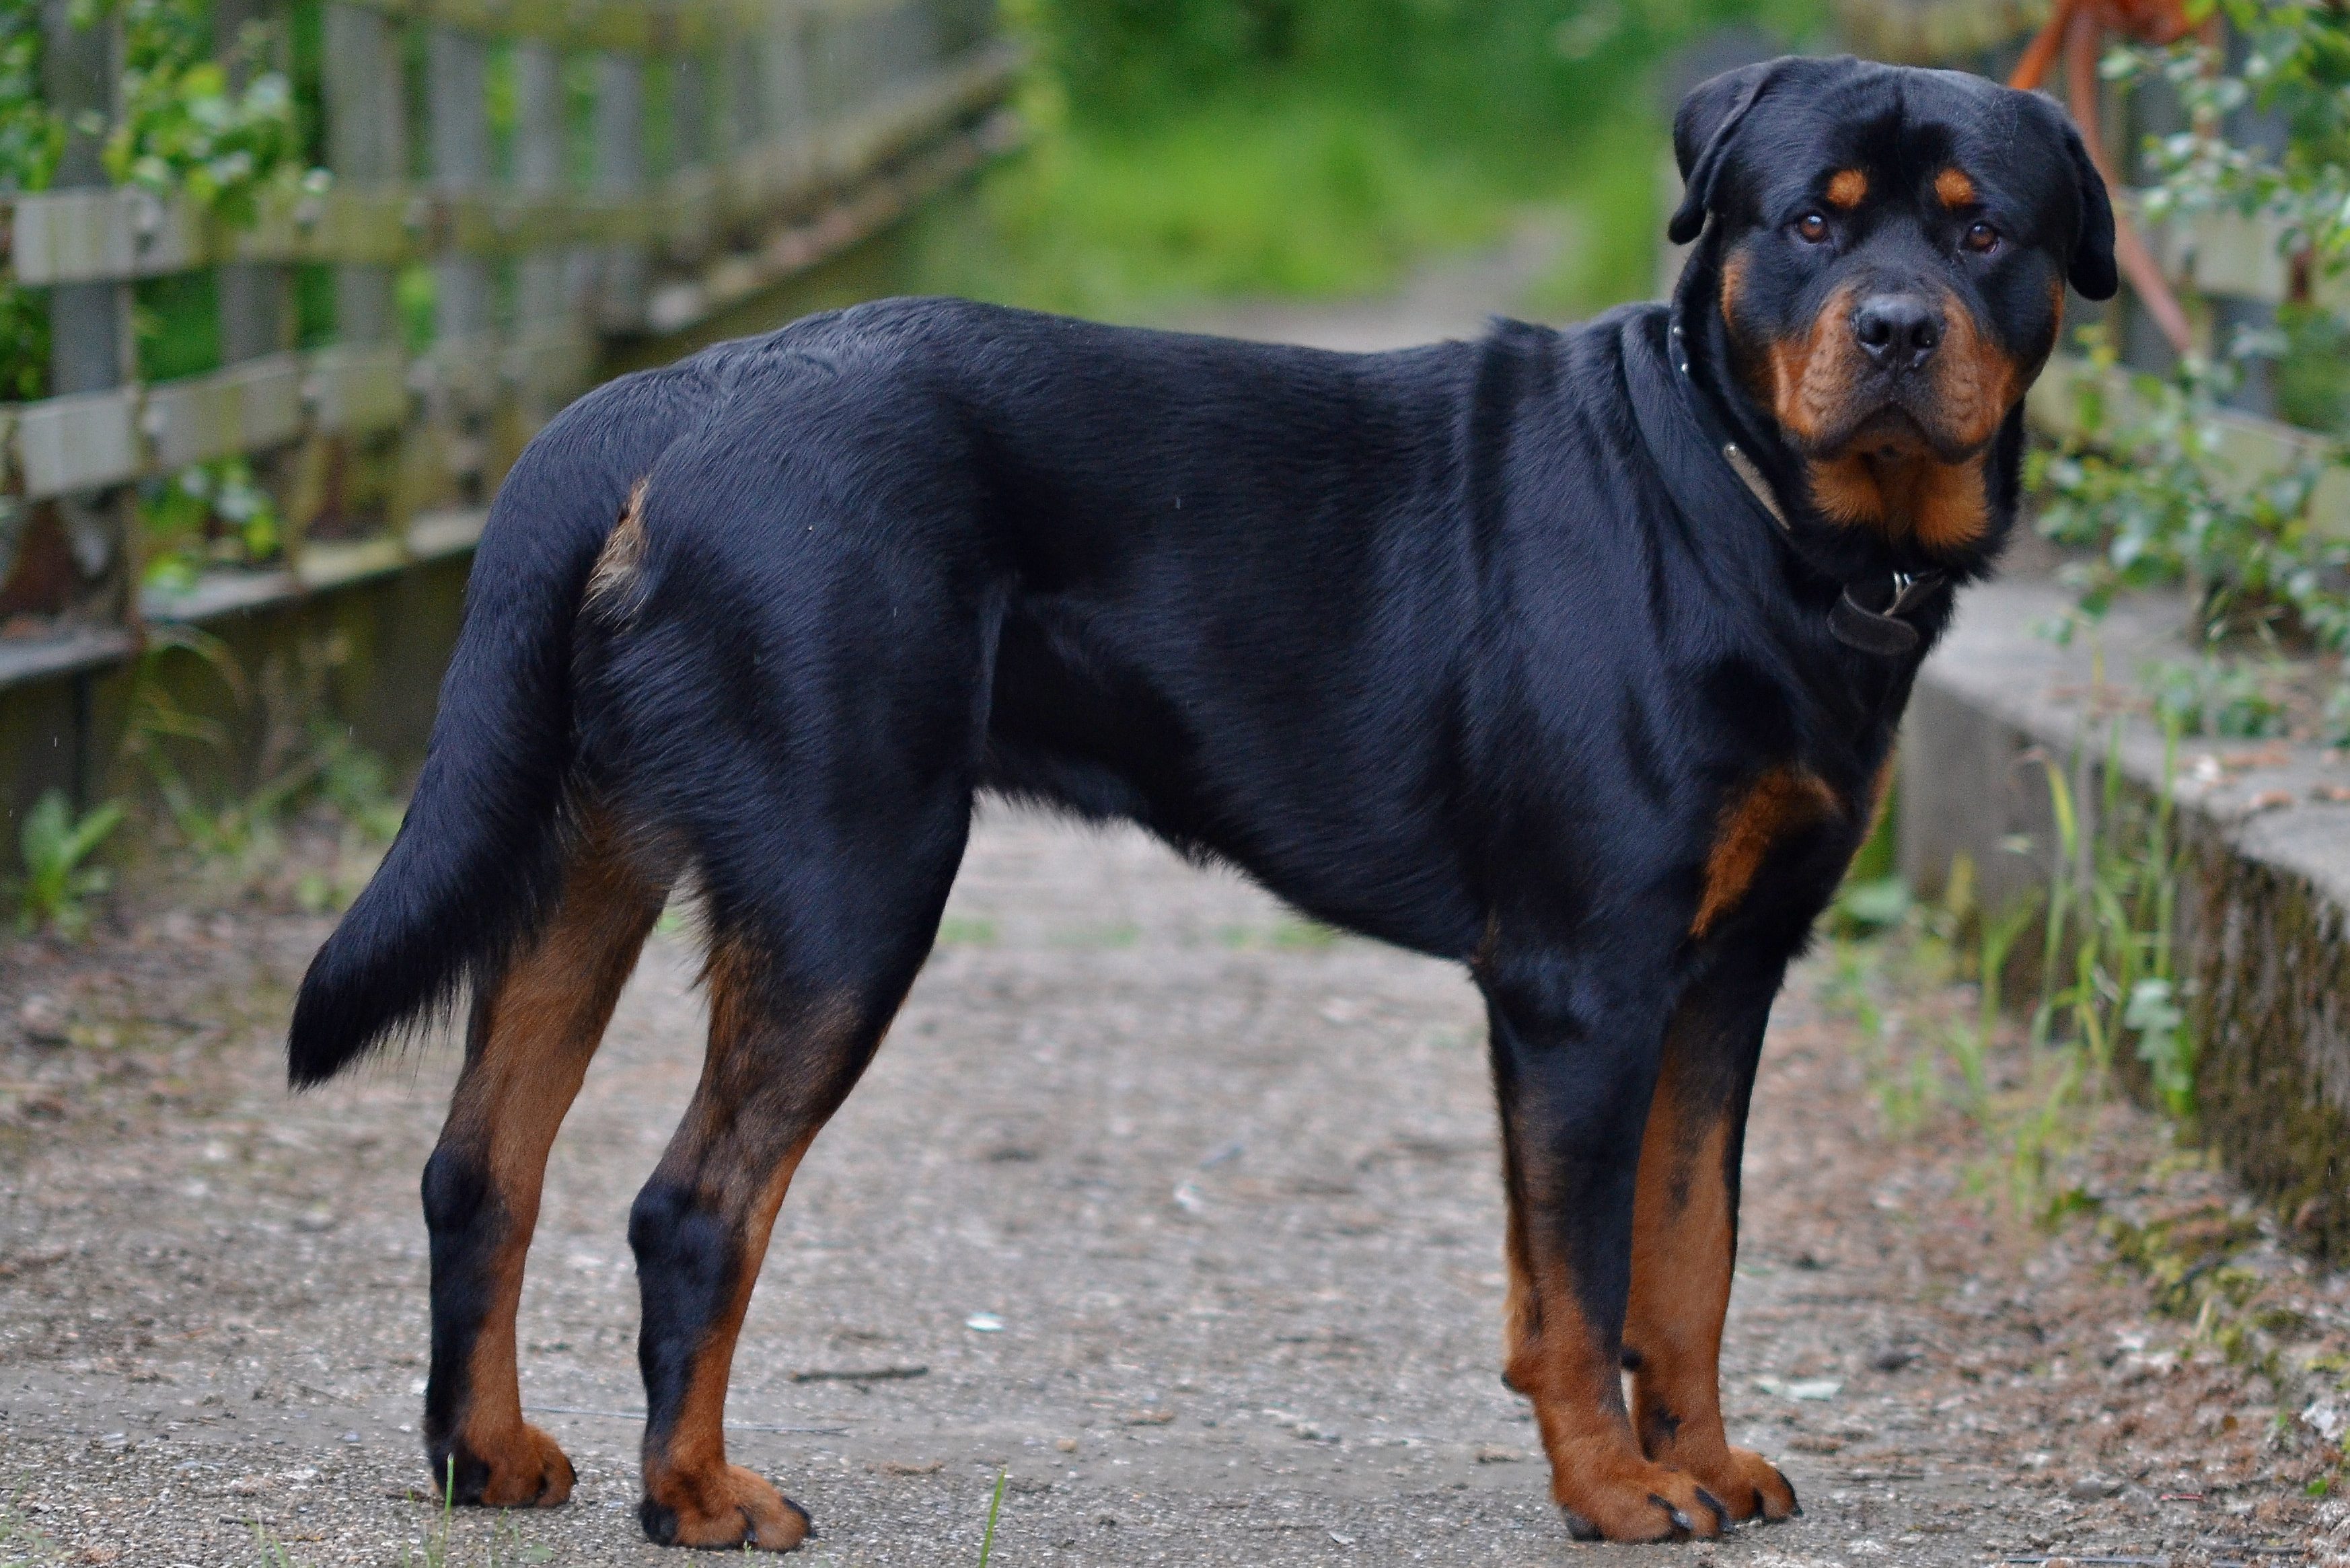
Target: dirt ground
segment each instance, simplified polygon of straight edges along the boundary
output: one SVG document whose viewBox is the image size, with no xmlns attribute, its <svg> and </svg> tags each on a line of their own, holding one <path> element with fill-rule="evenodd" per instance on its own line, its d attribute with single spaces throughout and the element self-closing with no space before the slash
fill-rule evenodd
<svg viewBox="0 0 2350 1568">
<path fill-rule="evenodd" d="M 1571 1544 L 1550 1505 L 1527 1407 L 1498 1383 L 1501 1206 L 1478 1005 L 1456 970 L 1302 925 L 1234 877 L 1193 869 L 1141 837 L 994 813 L 983 820 L 937 953 L 868 1080 L 816 1146 L 787 1205 L 736 1367 L 729 1441 L 814 1512 L 820 1564 L 975 1563 L 995 1477 L 1006 1471 L 996 1563 L 1973 1563 L 2066 1553 L 2301 1562 L 2321 1523 L 2299 1491 L 2320 1460 L 2272 1438 L 2275 1396 L 2165 1318 L 2085 1224 L 2051 1238 L 1990 1226 L 1956 1140 L 1886 1135 L 1849 1023 L 1822 1006 L 1823 964 L 1804 971 L 1775 1019 L 1747 1163 L 1748 1216 L 1722 1374 L 1733 1438 L 1783 1458 L 1808 1514 L 1708 1545 L 1624 1549 Z M 21 942 L 7 950 L 0 1213 L 0 1561 L 148 1564 L 421 1563 L 438 1528 L 415 1433 L 426 1352 L 425 1241 L 415 1191 L 454 1064 L 445 1044 L 298 1100 L 284 1095 L 276 1044 L 291 986 L 325 922 L 265 898 L 210 915 L 166 909 L 73 950 Z M 558 1145 L 523 1314 L 525 1397 L 580 1469 L 569 1507 L 454 1521 L 450 1562 L 667 1562 L 634 1525 L 635 1295 L 624 1212 L 692 1086 L 701 1026 L 686 942 L 655 941 Z M 2119 1146 L 2160 1135 L 2118 1111 Z"/>
</svg>

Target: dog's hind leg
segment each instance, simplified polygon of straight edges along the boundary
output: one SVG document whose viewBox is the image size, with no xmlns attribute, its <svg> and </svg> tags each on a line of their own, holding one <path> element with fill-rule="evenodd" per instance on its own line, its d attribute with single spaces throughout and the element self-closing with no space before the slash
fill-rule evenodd
<svg viewBox="0 0 2350 1568">
<path fill-rule="evenodd" d="M 640 1520 L 649 1537 L 663 1544 L 791 1550 L 808 1534 L 808 1516 L 760 1475 L 728 1461 L 723 1418 L 734 1350 L 781 1203 L 804 1155 L 867 1067 L 928 953 L 969 832 L 969 786 L 955 772 L 925 788 L 877 763 L 859 794 L 833 798 L 822 816 L 805 815 L 743 861 L 703 863 L 712 940 L 706 974 L 711 1032 L 702 1078 L 665 1155 L 631 1207 L 629 1232 L 642 1293 L 639 1358 L 648 1399 Z M 782 816 L 737 801 L 736 808 L 771 831 Z"/>
<path fill-rule="evenodd" d="M 1783 1474 L 1759 1454 L 1728 1446 L 1719 1401 L 1719 1354 L 1736 1248 L 1742 1150 L 1748 1106 L 1770 1006 L 1783 973 L 1783 962 L 1731 953 L 1683 998 L 1667 1032 L 1665 1060 L 1644 1133 L 1638 1168 L 1625 1360 L 1632 1374 L 1634 1427 L 1648 1459 L 1690 1472 L 1737 1518 L 1786 1519 L 1797 1511 L 1795 1493 Z"/>
<path fill-rule="evenodd" d="M 734 1348 L 781 1203 L 805 1152 L 869 1062 L 911 979 L 910 970 L 845 985 L 816 982 L 785 969 L 740 935 L 720 937 L 709 965 L 710 1043 L 702 1081 L 667 1153 L 631 1208 L 629 1239 L 638 1262 L 642 1304 L 639 1357 L 648 1399 L 640 1520 L 649 1537 L 662 1544 L 790 1550 L 807 1536 L 809 1517 L 762 1476 L 728 1461 L 723 1422 Z"/>
<path fill-rule="evenodd" d="M 424 1429 L 436 1481 L 458 1502 L 498 1506 L 562 1503 L 573 1487 L 573 1468 L 552 1438 L 523 1419 L 519 1399 L 515 1318 L 548 1151 L 663 901 L 663 891 L 632 868 L 608 825 L 597 821 L 580 836 L 555 906 L 539 933 L 474 1001 L 465 1062 L 438 1146 L 424 1168 L 423 1200 L 431 1238 L 432 1334 Z"/>
</svg>

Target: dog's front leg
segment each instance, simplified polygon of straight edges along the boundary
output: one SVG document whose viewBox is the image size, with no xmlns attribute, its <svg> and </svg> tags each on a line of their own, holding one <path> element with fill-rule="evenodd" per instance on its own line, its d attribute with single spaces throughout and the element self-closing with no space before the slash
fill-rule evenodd
<svg viewBox="0 0 2350 1568">
<path fill-rule="evenodd" d="M 1640 1141 L 1658 1074 L 1664 1020 L 1661 999 L 1639 996 L 1627 967 L 1613 978 L 1546 958 L 1489 966 L 1481 977 L 1488 998 L 1492 1062 L 1503 1133 L 1512 1283 L 1505 1379 L 1532 1400 L 1553 1472 L 1553 1493 L 1577 1537 L 1634 1542 L 1719 1534 L 1730 1512 L 1690 1475 L 1643 1454 L 1624 1400 L 1621 1376 Z"/>
<path fill-rule="evenodd" d="M 1725 1503 L 1732 1518 L 1784 1520 L 1797 1511 L 1796 1495 L 1783 1475 L 1762 1455 L 1728 1446 L 1719 1396 L 1719 1355 L 1736 1249 L 1740 1166 L 1747 1113 L 1768 1013 L 1785 967 L 1773 955 L 1731 952 L 1685 992 L 1666 1032 L 1662 1070 L 1650 1106 L 1638 1166 L 1625 1362 L 1632 1374 L 1632 1417 L 1643 1451 L 1652 1459 L 1686 1470 Z"/>
</svg>

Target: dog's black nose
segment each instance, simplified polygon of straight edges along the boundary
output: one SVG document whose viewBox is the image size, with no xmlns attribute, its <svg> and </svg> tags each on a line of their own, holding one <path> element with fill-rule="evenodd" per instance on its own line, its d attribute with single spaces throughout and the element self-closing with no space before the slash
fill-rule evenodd
<svg viewBox="0 0 2350 1568">
<path fill-rule="evenodd" d="M 1926 302 L 1912 296 L 1881 295 L 1865 299 L 1853 313 L 1852 327 L 1856 338 L 1876 364 L 1897 371 L 1918 369 L 1929 360 L 1943 337 L 1945 325 L 1941 314 Z"/>
</svg>

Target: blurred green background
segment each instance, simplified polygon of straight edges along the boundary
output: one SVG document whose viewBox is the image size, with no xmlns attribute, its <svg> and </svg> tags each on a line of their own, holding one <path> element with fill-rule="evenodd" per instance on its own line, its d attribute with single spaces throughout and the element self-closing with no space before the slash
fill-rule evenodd
<svg viewBox="0 0 2350 1568">
<path fill-rule="evenodd" d="M 1530 223 L 1557 235 L 1545 264 L 1514 307 L 1568 317 L 1651 292 L 1660 223 L 1661 175 L 1676 78 L 1729 33 L 1748 54 L 1818 45 L 1825 33 L 1825 0 L 1003 0 L 1006 25 L 1029 43 L 1037 63 L 1022 105 L 1033 137 L 1029 152 L 990 173 L 973 197 L 928 216 L 916 232 L 917 275 L 925 289 L 1118 319 L 1170 318 L 1201 303 L 1236 296 L 1331 298 L 1382 292 L 1435 257 L 1496 245 Z"/>
</svg>

